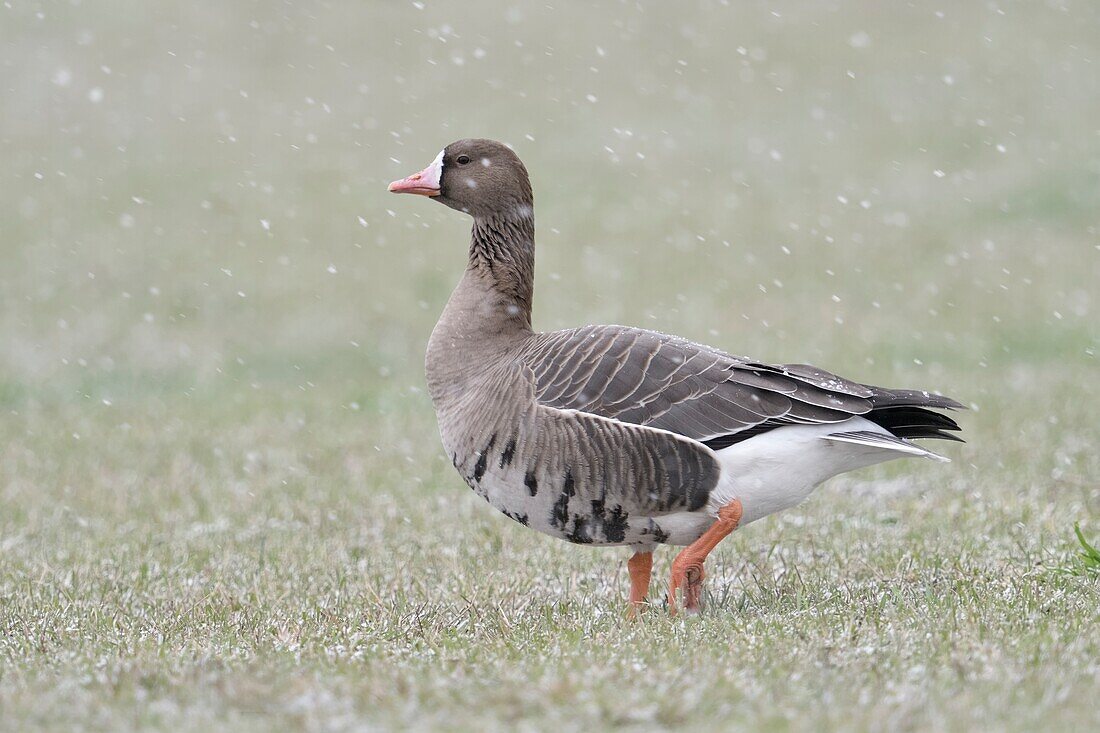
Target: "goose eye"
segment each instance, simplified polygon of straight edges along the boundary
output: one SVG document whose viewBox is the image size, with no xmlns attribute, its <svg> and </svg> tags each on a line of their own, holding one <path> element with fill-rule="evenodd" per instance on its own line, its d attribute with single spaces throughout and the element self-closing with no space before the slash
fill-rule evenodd
<svg viewBox="0 0 1100 733">
<path fill-rule="evenodd" d="M 465 165 L 470 163 L 470 157 L 466 155 L 461 155 L 457 157 L 456 162 L 460 165 Z"/>
</svg>

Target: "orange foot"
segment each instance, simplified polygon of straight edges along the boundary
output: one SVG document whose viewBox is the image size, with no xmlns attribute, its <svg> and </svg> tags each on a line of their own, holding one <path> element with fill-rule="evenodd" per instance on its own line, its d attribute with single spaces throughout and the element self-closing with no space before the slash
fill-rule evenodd
<svg viewBox="0 0 1100 733">
<path fill-rule="evenodd" d="M 736 499 L 719 509 L 717 520 L 700 538 L 680 552 L 673 562 L 668 597 L 668 606 L 670 615 L 677 615 L 676 597 L 677 591 L 683 586 L 684 609 L 690 613 L 698 613 L 701 608 L 701 599 L 704 577 L 704 563 L 708 555 L 720 542 L 737 528 L 742 516 L 742 506 L 740 501 Z"/>
<path fill-rule="evenodd" d="M 652 552 L 637 552 L 628 560 L 628 569 L 631 581 L 631 587 L 629 599 L 630 603 L 627 614 L 628 618 L 634 619 L 645 606 L 651 578 L 652 560 Z"/>
</svg>

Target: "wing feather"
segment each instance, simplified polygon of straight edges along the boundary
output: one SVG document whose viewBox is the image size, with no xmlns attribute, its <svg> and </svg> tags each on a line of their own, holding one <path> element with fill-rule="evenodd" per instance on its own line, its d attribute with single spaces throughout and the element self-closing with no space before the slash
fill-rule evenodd
<svg viewBox="0 0 1100 733">
<path fill-rule="evenodd" d="M 926 392 L 882 389 L 851 381 L 806 364 L 771 365 L 739 357 L 683 339 L 646 330 L 619 326 L 590 326 L 582 328 L 536 335 L 522 358 L 534 373 L 536 397 L 540 404 L 558 409 L 579 410 L 602 417 L 674 432 L 716 448 L 782 425 L 834 423 L 878 410 L 903 407 L 961 408 L 958 402 Z M 914 436 L 928 429 L 958 429 L 952 421 L 927 423 L 918 416 L 916 425 L 900 425 Z"/>
</svg>

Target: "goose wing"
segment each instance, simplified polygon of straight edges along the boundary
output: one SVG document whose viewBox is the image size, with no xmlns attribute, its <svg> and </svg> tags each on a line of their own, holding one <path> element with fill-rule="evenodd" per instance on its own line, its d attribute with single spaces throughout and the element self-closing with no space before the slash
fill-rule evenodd
<svg viewBox="0 0 1100 733">
<path fill-rule="evenodd" d="M 959 429 L 951 419 L 924 408 L 961 408 L 954 400 L 924 392 L 891 390 L 855 383 L 809 365 L 770 365 L 739 357 L 680 338 L 642 329 L 619 326 L 592 326 L 536 335 L 522 358 L 533 372 L 538 403 L 553 408 L 575 410 L 624 422 L 667 430 L 718 449 L 781 425 L 837 423 L 858 415 L 890 415 L 890 410 L 905 409 L 906 422 L 918 422 L 922 430 Z M 945 435 L 924 435 L 915 437 L 950 437 Z M 935 427 L 925 425 L 935 417 Z"/>
</svg>

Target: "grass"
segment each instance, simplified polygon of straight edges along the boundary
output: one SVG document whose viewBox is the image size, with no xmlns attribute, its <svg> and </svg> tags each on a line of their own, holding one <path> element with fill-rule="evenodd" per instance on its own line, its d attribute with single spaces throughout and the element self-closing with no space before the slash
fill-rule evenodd
<svg viewBox="0 0 1100 733">
<path fill-rule="evenodd" d="M 0 121 L 0 510 L 0 729 L 307 730 L 418 729 L 1076 730 L 1097 727 L 1100 577 L 1093 571 L 1100 528 L 1098 241 L 1100 16 L 1085 6 L 1026 5 L 874 10 L 860 4 L 681 8 L 604 4 L 591 9 L 466 2 L 462 11 L 400 3 L 263 6 L 121 2 L 0 9 L 0 82 L 7 112 Z M 569 546 L 531 533 L 486 509 L 442 457 L 422 377 L 423 344 L 463 263 L 467 223 L 441 206 L 387 197 L 384 183 L 423 165 L 450 139 L 476 133 L 511 140 L 532 170 L 538 206 L 537 326 L 621 321 L 674 332 L 766 360 L 808 361 L 867 382 L 938 389 L 975 407 L 961 417 L 969 443 L 945 448 L 954 463 L 903 462 L 837 478 L 802 506 L 737 532 L 712 556 L 706 614 L 671 620 L 657 607 L 638 624 L 622 623 L 626 553 Z M 658 601 L 672 552 L 657 557 Z"/>
<path fill-rule="evenodd" d="M 1081 547 L 1077 557 L 1077 562 L 1074 567 L 1065 568 L 1065 571 L 1074 574 L 1083 574 L 1100 572 L 1100 551 L 1089 542 L 1082 531 L 1079 523 L 1074 523 L 1074 532 Z"/>
</svg>

